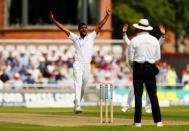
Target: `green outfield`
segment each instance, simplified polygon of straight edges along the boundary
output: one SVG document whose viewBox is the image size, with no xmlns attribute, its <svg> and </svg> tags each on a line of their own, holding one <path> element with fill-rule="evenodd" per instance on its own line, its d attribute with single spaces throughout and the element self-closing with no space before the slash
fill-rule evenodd
<svg viewBox="0 0 189 131">
<path fill-rule="evenodd" d="M 148 114 L 143 111 L 142 123 L 142 127 L 137 129 L 130 126 L 133 120 L 133 109 L 126 113 L 120 111 L 121 107 L 114 107 L 114 124 L 99 124 L 99 108 L 93 107 L 84 107 L 84 112 L 81 114 L 74 114 L 72 108 L 13 108 L 0 108 L 0 131 L 58 131 L 81 131 L 79 130 L 86 131 L 93 131 L 97 130 L 103 131 L 107 131 L 120 130 L 118 131 L 127 130 L 131 131 L 134 130 L 147 130 L 160 131 L 158 130 L 167 131 L 181 131 L 179 130 L 185 131 L 189 131 L 189 105 L 184 107 L 165 107 L 161 108 L 162 114 L 162 118 L 165 125 L 164 127 L 158 128 L 153 124 L 151 114 Z"/>
</svg>

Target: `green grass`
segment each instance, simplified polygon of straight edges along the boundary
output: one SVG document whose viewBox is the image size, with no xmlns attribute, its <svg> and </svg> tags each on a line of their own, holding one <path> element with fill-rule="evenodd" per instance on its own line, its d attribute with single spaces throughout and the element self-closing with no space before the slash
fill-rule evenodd
<svg viewBox="0 0 189 131">
<path fill-rule="evenodd" d="M 72 108 L 0 108 L 0 112 L 3 113 L 28 113 L 41 114 L 58 115 L 75 115 Z M 178 107 L 163 107 L 161 108 L 162 118 L 164 120 L 182 120 L 189 121 L 189 106 L 183 106 Z M 125 113 L 121 112 L 121 107 L 114 107 L 114 117 L 119 118 L 128 118 L 132 119 L 133 118 L 134 110 L 133 108 L 128 111 L 130 112 Z M 96 107 L 84 107 L 84 112 L 81 114 L 77 114 L 80 116 L 85 116 L 94 117 L 99 116 L 99 109 Z M 145 113 L 143 109 L 143 115 L 142 119 L 152 119 L 152 118 L 151 114 Z"/>
<path fill-rule="evenodd" d="M 127 130 L 131 131 L 135 130 L 146 131 L 150 130 L 157 131 L 161 130 L 162 131 L 170 131 L 168 130 L 175 131 L 180 131 L 180 130 L 184 131 L 188 131 L 189 129 L 189 125 L 178 125 L 180 126 L 173 125 L 169 126 L 165 126 L 162 128 L 158 128 L 154 125 L 150 126 L 143 126 L 140 128 L 133 128 L 130 126 L 99 126 L 101 127 L 96 126 L 92 126 L 72 127 L 61 127 L 41 126 L 36 125 L 20 124 L 16 124 L 0 122 L 0 131 L 52 131 L 90 131 L 94 131 L 98 130 L 103 131 L 109 131 L 120 130 L 118 131 Z M 73 113 L 73 109 L 69 108 L 0 108 L 0 112 L 3 113 L 30 113 L 39 114 L 60 115 L 72 115 L 70 116 L 76 115 Z M 184 106 L 186 107 L 167 107 L 161 108 L 162 115 L 162 119 L 164 120 L 185 121 L 189 121 L 189 106 Z M 114 117 L 119 118 L 133 119 L 134 109 L 131 109 L 128 113 L 124 113 L 120 111 L 121 107 L 115 107 L 114 110 Z M 84 107 L 84 112 L 81 114 L 77 114 L 80 116 L 95 117 L 99 116 L 99 109 L 95 107 Z M 142 119 L 148 119 L 152 120 L 152 118 L 151 114 L 144 113 L 144 109 Z"/>
<path fill-rule="evenodd" d="M 3 131 L 98 131 L 117 131 L 115 130 L 124 131 L 137 131 L 135 130 L 142 131 L 176 131 L 188 131 L 189 127 L 189 126 L 165 126 L 162 128 L 158 128 L 154 126 L 143 126 L 140 128 L 134 128 L 130 126 L 105 126 L 101 127 L 93 126 L 75 127 L 59 127 L 41 126 L 34 125 L 22 124 L 18 124 L 4 123 L 0 123 L 0 130 Z"/>
</svg>

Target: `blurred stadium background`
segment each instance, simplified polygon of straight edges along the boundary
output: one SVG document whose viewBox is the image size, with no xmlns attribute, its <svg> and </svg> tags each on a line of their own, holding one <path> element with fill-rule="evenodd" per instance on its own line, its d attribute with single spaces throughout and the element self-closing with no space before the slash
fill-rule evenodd
<svg viewBox="0 0 189 131">
<path fill-rule="evenodd" d="M 112 17 L 105 25 L 97 38 L 93 58 L 91 64 L 92 66 L 90 78 L 83 103 L 86 106 L 93 106 L 98 105 L 98 94 L 99 96 L 98 86 L 100 82 L 107 82 L 113 83 L 115 87 L 114 94 L 114 104 L 123 106 L 126 104 L 129 86 L 132 86 L 132 75 L 130 70 L 126 63 L 126 54 L 127 46 L 123 43 L 121 31 L 122 25 L 126 22 L 130 25 L 136 22 L 142 17 L 149 18 L 151 24 L 156 29 L 152 32 L 158 39 L 160 36 L 158 29 L 159 23 L 164 24 L 167 30 L 165 43 L 162 46 L 162 59 L 159 65 L 160 71 L 157 77 L 158 87 L 158 96 L 161 106 L 189 105 L 189 39 L 188 35 L 189 21 L 189 4 L 188 0 L 158 0 L 154 1 L 148 0 L 139 1 L 135 0 L 71 0 L 0 0 L 0 106 L 49 107 L 73 107 L 74 93 L 72 67 L 73 62 L 74 46 L 66 37 L 67 36 L 49 21 L 49 13 L 50 9 L 54 13 L 56 18 L 72 31 L 77 33 L 77 24 L 81 22 L 86 22 L 91 30 L 95 28 L 99 21 L 105 14 L 106 7 L 112 9 Z M 134 31 L 132 27 L 129 30 L 128 35 L 132 37 Z"/>
</svg>

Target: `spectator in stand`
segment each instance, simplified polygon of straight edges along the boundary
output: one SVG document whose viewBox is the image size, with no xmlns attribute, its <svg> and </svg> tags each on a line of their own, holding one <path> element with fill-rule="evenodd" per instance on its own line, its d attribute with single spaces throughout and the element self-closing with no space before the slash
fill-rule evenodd
<svg viewBox="0 0 189 131">
<path fill-rule="evenodd" d="M 54 74 L 55 71 L 57 66 L 55 61 L 50 61 L 48 65 L 47 66 L 47 70 L 46 70 L 49 76 L 47 76 L 48 78 L 51 77 L 52 72 Z"/>
<path fill-rule="evenodd" d="M 50 73 L 49 70 L 46 66 L 42 72 L 43 76 L 48 79 L 48 77 L 49 79 L 51 75 L 51 71 Z"/>
<path fill-rule="evenodd" d="M 57 80 L 57 84 L 62 87 L 73 87 L 74 85 L 74 83 L 72 79 L 66 78 L 66 76 L 62 74 L 59 80 Z"/>
<path fill-rule="evenodd" d="M 100 50 L 99 49 L 94 57 L 94 60 L 97 66 L 99 67 L 102 60 L 102 56 L 103 57 Z"/>
<path fill-rule="evenodd" d="M 41 75 L 40 73 L 36 82 L 38 84 L 47 84 L 48 80 L 47 78 L 43 77 L 42 73 Z"/>
<path fill-rule="evenodd" d="M 72 57 L 73 58 L 69 58 L 67 64 L 68 69 L 68 73 L 73 76 L 72 73 L 73 75 L 73 71 L 74 67 L 73 66 L 74 62 L 74 58 Z"/>
<path fill-rule="evenodd" d="M 115 82 L 116 88 L 122 88 L 123 89 L 127 87 L 128 80 L 126 80 L 128 79 L 123 77 L 125 76 L 121 73 L 119 74 L 118 74 L 116 78 L 114 84 Z"/>
<path fill-rule="evenodd" d="M 187 70 L 185 72 L 182 76 L 182 82 L 184 85 L 183 89 L 189 89 L 189 68 L 187 68 Z M 187 65 L 187 67 L 188 67 L 188 66 Z"/>
<path fill-rule="evenodd" d="M 67 63 L 69 59 L 70 57 L 71 59 L 71 54 L 69 54 L 68 49 L 64 49 L 63 54 L 62 52 L 61 58 L 63 62 L 63 63 Z"/>
<path fill-rule="evenodd" d="M 97 75 L 94 75 L 93 78 L 92 84 L 95 84 L 96 85 L 100 83 L 100 81 Z"/>
<path fill-rule="evenodd" d="M 105 60 L 107 64 L 109 64 L 113 61 L 114 57 L 113 56 L 113 52 L 112 51 L 108 51 L 108 53 L 104 55 L 104 60 Z"/>
<path fill-rule="evenodd" d="M 20 54 L 17 58 L 19 65 L 21 66 L 25 65 L 23 66 L 27 66 L 29 62 L 29 57 L 27 56 L 25 51 L 23 49 L 22 51 L 21 49 Z"/>
<path fill-rule="evenodd" d="M 32 65 L 39 66 L 39 56 L 37 56 L 37 54 L 35 50 L 31 50 L 30 53 L 29 59 Z"/>
<path fill-rule="evenodd" d="M 48 56 L 48 61 L 54 62 L 58 60 L 58 55 L 55 50 L 52 50 Z"/>
<path fill-rule="evenodd" d="M 11 78 L 13 78 L 16 71 L 16 67 L 13 68 L 9 66 L 7 66 L 5 70 L 5 72 L 11 80 Z"/>
<path fill-rule="evenodd" d="M 3 62 L 4 64 L 5 58 L 5 57 L 3 53 L 3 49 L 1 47 L 0 50 L 0 66 Z"/>
<path fill-rule="evenodd" d="M 9 80 L 9 76 L 5 73 L 5 70 L 0 68 L 0 80 L 4 83 L 5 83 Z"/>
<path fill-rule="evenodd" d="M 18 66 L 18 61 L 15 56 L 14 52 L 9 52 L 9 55 L 7 59 L 8 64 L 13 68 L 17 66 Z"/>
<path fill-rule="evenodd" d="M 109 83 L 107 84 L 112 83 L 113 83 L 112 79 L 111 74 L 110 72 L 105 72 L 105 75 L 103 83 Z M 101 80 L 101 82 L 102 82 L 102 81 Z"/>
<path fill-rule="evenodd" d="M 19 74 L 20 74 L 23 81 L 24 81 L 28 78 L 27 77 L 28 70 L 25 65 L 22 65 L 18 70 Z"/>
<path fill-rule="evenodd" d="M 32 72 L 28 72 L 27 77 L 27 78 L 24 83 L 30 84 L 34 84 L 35 82 L 34 78 L 32 76 Z"/>
<path fill-rule="evenodd" d="M 57 83 L 56 79 L 56 75 L 53 71 L 50 75 L 50 78 L 48 78 L 48 84 L 56 84 Z"/>
<path fill-rule="evenodd" d="M 168 86 L 167 87 L 168 89 L 172 89 L 176 87 L 178 76 L 177 78 L 177 74 L 176 71 L 174 67 L 170 65 L 168 65 L 168 69 L 166 77 L 167 82 Z"/>
<path fill-rule="evenodd" d="M 121 60 L 119 59 L 117 60 L 115 61 L 117 62 L 113 62 L 112 65 L 112 71 L 114 76 L 117 76 L 117 74 L 121 73 L 121 68 L 120 70 L 121 66 L 120 67 Z"/>
<path fill-rule="evenodd" d="M 21 89 L 22 89 L 23 85 L 23 82 L 21 76 L 17 71 L 14 75 L 13 80 L 12 78 L 9 82 L 11 85 L 12 89 L 17 89 L 15 90 L 19 89 L 18 90 Z"/>
<path fill-rule="evenodd" d="M 96 76 L 99 70 L 99 69 L 96 64 L 94 60 L 93 62 L 94 59 L 92 59 L 91 64 L 91 72 L 93 76 Z M 93 58 L 94 58 L 94 57 L 93 56 Z"/>
<path fill-rule="evenodd" d="M 45 67 L 50 64 L 50 61 L 48 59 L 48 51 L 47 50 L 43 50 L 41 58 L 42 61 L 42 58 L 45 66 Z"/>
<path fill-rule="evenodd" d="M 65 62 L 63 61 L 61 56 L 58 56 L 58 58 L 55 62 L 57 66 L 60 66 Z"/>
<path fill-rule="evenodd" d="M 182 73 L 182 75 L 186 74 L 189 69 L 189 64 L 187 64 L 185 69 L 183 69 L 181 73 Z"/>
<path fill-rule="evenodd" d="M 31 63 L 31 67 L 28 71 L 30 75 L 31 73 L 31 77 L 35 80 L 33 81 L 37 81 L 38 77 L 41 73 L 40 70 L 35 66 L 37 65 L 32 65 Z"/>
<path fill-rule="evenodd" d="M 166 62 L 160 62 L 159 65 L 159 72 L 156 78 L 157 78 L 157 83 L 158 83 L 162 84 L 158 87 L 163 88 L 165 88 L 163 85 L 167 83 L 167 82 L 166 78 L 167 80 L 166 76 L 168 71 L 168 68 L 166 67 L 168 67 Z"/>
<path fill-rule="evenodd" d="M 47 65 L 44 58 L 42 57 L 40 57 L 39 60 L 39 66 L 37 67 L 40 71 L 42 73 L 45 69 Z"/>
<path fill-rule="evenodd" d="M 165 83 L 168 81 L 166 79 L 168 78 L 166 78 L 168 70 L 168 66 L 167 62 L 162 62 L 162 65 L 160 67 L 160 72 L 159 73 L 161 78 L 160 81 L 161 83 Z"/>
<path fill-rule="evenodd" d="M 47 84 L 48 83 L 48 79 L 43 77 L 42 73 L 41 75 L 40 73 L 36 82 L 36 84 Z M 36 88 L 40 89 L 44 89 L 44 87 L 40 86 Z"/>
</svg>

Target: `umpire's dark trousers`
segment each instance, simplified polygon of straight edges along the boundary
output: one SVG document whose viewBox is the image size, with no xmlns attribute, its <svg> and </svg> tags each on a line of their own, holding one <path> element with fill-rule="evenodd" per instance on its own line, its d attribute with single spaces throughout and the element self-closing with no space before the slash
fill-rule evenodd
<svg viewBox="0 0 189 131">
<path fill-rule="evenodd" d="M 142 106 L 142 102 L 143 86 L 145 84 L 147 92 L 149 96 L 151 103 L 153 119 L 155 123 L 160 122 L 161 120 L 161 116 L 160 109 L 157 97 L 157 89 L 155 75 L 159 74 L 158 73 L 158 68 L 154 65 L 156 64 L 151 64 L 147 62 L 141 63 L 134 62 L 133 69 L 133 82 L 134 86 L 135 102 L 135 107 L 134 122 L 140 123 L 141 122 Z"/>
</svg>

